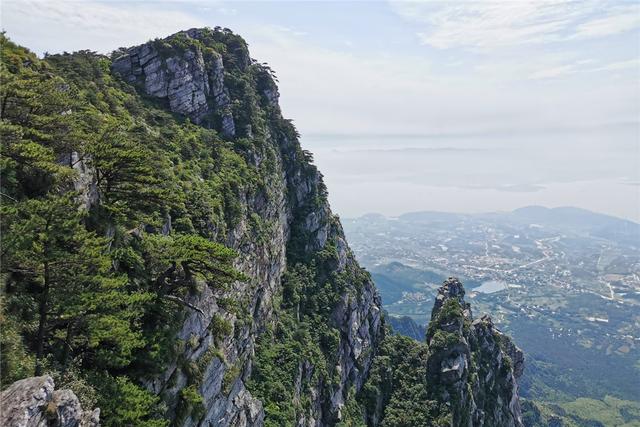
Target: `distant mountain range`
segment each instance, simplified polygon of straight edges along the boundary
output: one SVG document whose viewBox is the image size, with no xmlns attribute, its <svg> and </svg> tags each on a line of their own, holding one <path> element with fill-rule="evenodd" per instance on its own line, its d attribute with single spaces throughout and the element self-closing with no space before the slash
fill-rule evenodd
<svg viewBox="0 0 640 427">
<path fill-rule="evenodd" d="M 406 213 L 399 216 L 398 220 L 416 223 L 450 221 L 454 219 L 475 218 L 495 219 L 500 221 L 533 224 L 553 229 L 567 229 L 596 238 L 601 238 L 636 247 L 640 247 L 640 224 L 633 221 L 574 207 L 563 207 L 549 208 L 541 206 L 527 206 L 508 212 L 469 213 L 457 213 L 434 211 L 419 211 Z M 383 215 L 375 213 L 370 213 L 362 216 L 368 220 L 385 219 Z"/>
</svg>

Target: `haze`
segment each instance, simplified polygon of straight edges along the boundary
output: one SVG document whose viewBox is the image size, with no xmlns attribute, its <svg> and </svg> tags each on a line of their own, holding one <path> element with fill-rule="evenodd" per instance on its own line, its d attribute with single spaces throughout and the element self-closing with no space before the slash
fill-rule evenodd
<svg viewBox="0 0 640 427">
<path fill-rule="evenodd" d="M 303 146 L 315 153 L 316 161 L 326 178 L 333 210 L 345 217 L 374 211 L 389 215 L 418 210 L 438 210 L 468 212 L 507 210 L 526 205 L 576 206 L 640 221 L 640 5 L 636 2 L 484 2 L 463 3 L 339 2 L 174 2 L 6 1 L 2 3 L 2 26 L 10 38 L 40 54 L 86 49 L 105 52 L 196 26 L 226 26 L 247 38 L 253 57 L 270 64 L 280 79 L 281 103 L 285 116 L 293 119 L 302 135 Z"/>
</svg>

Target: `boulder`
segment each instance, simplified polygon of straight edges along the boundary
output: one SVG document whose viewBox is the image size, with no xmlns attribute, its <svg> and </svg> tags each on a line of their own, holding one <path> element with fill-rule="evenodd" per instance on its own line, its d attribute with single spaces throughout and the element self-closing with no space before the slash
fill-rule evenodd
<svg viewBox="0 0 640 427">
<path fill-rule="evenodd" d="M 53 380 L 49 375 L 32 377 L 15 382 L 0 394 L 0 425 L 7 427 L 98 427 L 100 410 L 97 408 L 91 411 L 84 411 L 76 395 L 70 390 L 55 390 Z"/>
</svg>

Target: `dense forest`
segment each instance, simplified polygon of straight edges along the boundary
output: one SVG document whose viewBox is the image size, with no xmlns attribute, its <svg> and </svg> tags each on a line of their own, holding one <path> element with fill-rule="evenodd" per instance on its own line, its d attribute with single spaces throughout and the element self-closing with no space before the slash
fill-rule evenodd
<svg viewBox="0 0 640 427">
<path fill-rule="evenodd" d="M 2 362 L 2 384 L 46 371 L 59 375 L 58 381 L 75 389 L 86 406 L 100 406 L 106 425 L 164 425 L 156 398 L 134 380 L 141 374 L 161 370 L 175 346 L 172 335 L 184 304 L 181 296 L 204 285 L 218 288 L 243 277 L 231 266 L 236 253 L 212 239 L 211 223 L 222 230 L 238 216 L 238 188 L 260 185 L 256 172 L 248 167 L 244 159 L 213 131 L 178 119 L 138 97 L 131 87 L 114 79 L 109 72 L 110 59 L 89 51 L 49 56 L 44 61 L 2 36 L 1 100 L 2 176 L 2 272 L 7 294 L 3 295 Z M 85 169 L 95 170 L 95 187 L 86 195 L 74 190 Z M 173 218 L 171 235 L 161 231 L 168 215 Z M 229 326 L 220 319 L 217 333 L 228 333 Z M 190 388 L 183 395 L 196 401 Z"/>
</svg>

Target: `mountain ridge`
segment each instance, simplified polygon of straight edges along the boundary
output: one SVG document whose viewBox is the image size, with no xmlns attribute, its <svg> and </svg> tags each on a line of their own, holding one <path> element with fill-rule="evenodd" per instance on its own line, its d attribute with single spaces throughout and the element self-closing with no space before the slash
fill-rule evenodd
<svg viewBox="0 0 640 427">
<path fill-rule="evenodd" d="M 345 220 L 368 217 L 373 218 L 399 218 L 397 219 L 416 217 L 423 214 L 436 217 L 440 215 L 451 217 L 452 216 L 458 216 L 462 217 L 467 216 L 499 215 L 510 214 L 514 214 L 524 216 L 531 216 L 531 213 L 547 215 L 555 212 L 581 214 L 588 215 L 597 218 L 628 222 L 635 224 L 640 224 L 636 221 L 630 219 L 619 217 L 614 215 L 597 212 L 588 209 L 570 206 L 549 207 L 538 205 L 528 205 L 508 211 L 492 211 L 471 213 L 442 211 L 426 210 L 407 212 L 397 216 L 388 216 L 375 212 L 371 212 L 355 217 L 345 217 Z"/>
</svg>

